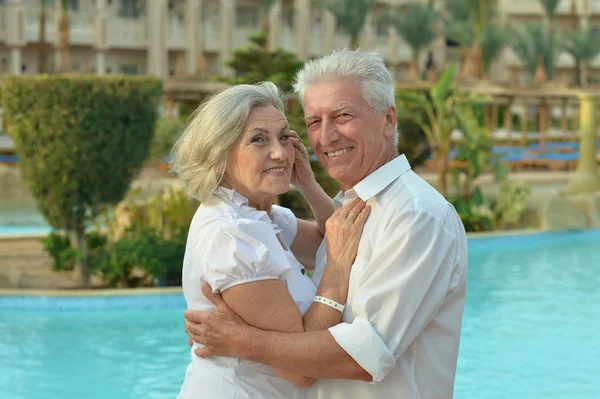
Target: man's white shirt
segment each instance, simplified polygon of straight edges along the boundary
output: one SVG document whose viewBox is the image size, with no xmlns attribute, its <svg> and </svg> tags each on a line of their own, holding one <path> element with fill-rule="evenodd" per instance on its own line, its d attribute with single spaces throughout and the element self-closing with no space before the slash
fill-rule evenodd
<svg viewBox="0 0 600 399">
<path fill-rule="evenodd" d="M 309 397 L 322 399 L 371 398 L 452 398 L 462 319 L 465 301 L 468 256 L 466 235 L 461 221 L 454 208 L 432 187 L 412 171 L 406 157 L 402 155 L 389 162 L 368 176 L 353 188 L 335 198 L 336 208 L 359 197 L 368 203 L 372 209 L 364 228 L 356 259 L 351 272 L 348 297 L 342 323 L 329 329 L 337 343 L 362 367 L 374 377 L 372 382 L 336 379 L 319 379 L 313 388 L 309 390 Z M 314 282 L 319 284 L 326 262 L 325 239 L 317 254 Z"/>
</svg>

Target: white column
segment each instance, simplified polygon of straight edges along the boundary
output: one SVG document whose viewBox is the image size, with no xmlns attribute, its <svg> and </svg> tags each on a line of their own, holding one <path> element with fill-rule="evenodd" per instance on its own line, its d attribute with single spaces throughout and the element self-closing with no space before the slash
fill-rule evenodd
<svg viewBox="0 0 600 399">
<path fill-rule="evenodd" d="M 363 29 L 360 35 L 359 43 L 361 48 L 367 50 L 375 50 L 375 33 L 373 27 L 373 14 L 371 10 L 367 15 Z"/>
<path fill-rule="evenodd" d="M 308 58 L 309 54 L 310 35 L 311 35 L 310 29 L 311 1 L 309 0 L 294 0 L 294 27 L 296 39 L 296 54 L 299 59 L 304 60 Z"/>
<path fill-rule="evenodd" d="M 148 73 L 164 79 L 168 77 L 168 53 L 166 45 L 166 34 L 167 0 L 153 0 L 146 2 L 147 8 L 148 38 Z"/>
<path fill-rule="evenodd" d="M 235 4 L 234 0 L 220 0 L 220 40 L 219 69 L 221 74 L 225 76 L 233 76 L 233 70 L 225 65 L 226 61 L 231 58 L 232 50 L 232 38 L 233 30 L 235 27 Z"/>
<path fill-rule="evenodd" d="M 200 27 L 201 23 L 202 0 L 186 0 L 185 5 L 186 46 L 185 70 L 186 74 L 191 75 L 197 71 L 198 57 L 203 50 L 201 42 L 201 31 Z"/>
<path fill-rule="evenodd" d="M 325 23 L 325 32 L 324 45 L 326 53 L 331 52 L 334 48 L 334 40 L 336 28 L 336 19 L 334 15 L 330 11 L 323 9 L 324 16 L 323 16 Z"/>
<path fill-rule="evenodd" d="M 269 30 L 268 45 L 269 51 L 274 51 L 281 46 L 280 40 L 281 34 L 282 7 L 282 0 L 276 0 L 272 6 L 269 13 L 267 17 L 269 20 L 270 32 Z"/>
<path fill-rule="evenodd" d="M 24 27 L 25 21 L 22 0 L 12 0 L 6 10 L 6 44 L 10 51 L 9 73 L 19 75 L 23 72 L 21 70 L 22 60 L 22 49 L 25 44 L 25 36 Z"/>
<path fill-rule="evenodd" d="M 107 27 L 108 18 L 107 20 L 106 0 L 96 0 L 96 10 L 94 23 L 95 37 L 94 45 L 96 53 L 96 74 L 100 76 L 104 75 L 106 71 L 106 50 L 108 50 Z"/>
</svg>

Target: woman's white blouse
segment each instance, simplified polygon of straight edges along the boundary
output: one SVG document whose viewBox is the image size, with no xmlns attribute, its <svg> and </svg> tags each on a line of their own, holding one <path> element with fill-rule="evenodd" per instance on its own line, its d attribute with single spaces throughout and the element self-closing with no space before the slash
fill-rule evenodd
<svg viewBox="0 0 600 399">
<path fill-rule="evenodd" d="M 308 309 L 316 292 L 316 286 L 304 273 L 303 267 L 289 250 L 297 234 L 297 220 L 289 209 L 273 205 L 270 217 L 267 213 L 248 206 L 248 200 L 233 190 L 220 187 L 211 200 L 200 205 L 191 223 L 186 246 L 183 269 L 183 291 L 189 309 L 213 310 L 214 306 L 201 293 L 202 282 L 208 282 L 215 292 L 221 292 L 236 285 L 267 279 L 281 279 L 303 315 Z M 305 390 L 278 376 L 271 367 L 242 359 L 219 357 L 204 359 L 196 357 L 192 347 L 191 359 L 182 388 L 178 397 L 182 399 L 211 398 L 221 399 L 256 398 L 304 398 Z"/>
</svg>

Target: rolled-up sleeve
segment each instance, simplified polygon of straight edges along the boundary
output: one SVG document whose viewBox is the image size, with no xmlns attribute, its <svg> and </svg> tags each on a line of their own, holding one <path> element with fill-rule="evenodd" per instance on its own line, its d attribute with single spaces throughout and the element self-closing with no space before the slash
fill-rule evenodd
<svg viewBox="0 0 600 399">
<path fill-rule="evenodd" d="M 457 238 L 444 224 L 427 213 L 415 211 L 401 214 L 392 220 L 379 242 L 373 243 L 373 253 L 358 277 L 360 281 L 350 301 L 351 309 L 354 319 L 352 323 L 342 323 L 329 329 L 336 342 L 364 369 L 373 376 L 373 381 L 381 381 L 396 366 L 396 362 L 431 321 L 439 309 L 456 279 L 452 277 L 457 265 Z"/>
</svg>

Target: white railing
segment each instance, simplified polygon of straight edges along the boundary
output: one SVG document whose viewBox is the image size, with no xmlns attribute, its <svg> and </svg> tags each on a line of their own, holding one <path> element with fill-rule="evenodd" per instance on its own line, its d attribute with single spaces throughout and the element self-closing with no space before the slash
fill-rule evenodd
<svg viewBox="0 0 600 399">
<path fill-rule="evenodd" d="M 145 18 L 128 18 L 112 17 L 107 20 L 108 29 L 107 30 L 107 40 L 109 47 L 124 48 L 147 48 L 147 23 Z"/>
<path fill-rule="evenodd" d="M 90 45 L 94 43 L 94 11 L 78 11 L 69 13 L 70 42 L 73 44 L 86 44 Z"/>
<path fill-rule="evenodd" d="M 176 16 L 173 16 L 167 19 L 166 34 L 166 44 L 168 49 L 174 49 L 181 50 L 185 49 L 187 37 L 186 36 L 186 30 L 185 23 Z"/>
<path fill-rule="evenodd" d="M 218 24 L 214 22 L 205 22 L 203 25 L 203 29 L 202 38 L 204 45 L 205 51 L 212 52 L 219 52 L 220 46 L 220 32 Z"/>
<path fill-rule="evenodd" d="M 259 31 L 259 27 L 258 26 L 254 27 L 248 27 L 244 28 L 238 27 L 234 27 L 232 38 L 232 49 L 234 49 L 248 46 L 250 43 L 248 40 L 248 36 Z"/>
<path fill-rule="evenodd" d="M 279 40 L 280 40 L 279 45 L 282 49 L 292 53 L 296 53 L 296 42 L 295 33 L 293 29 L 288 25 L 286 21 L 282 21 L 281 25 L 281 29 L 280 33 L 281 33 Z"/>
</svg>

